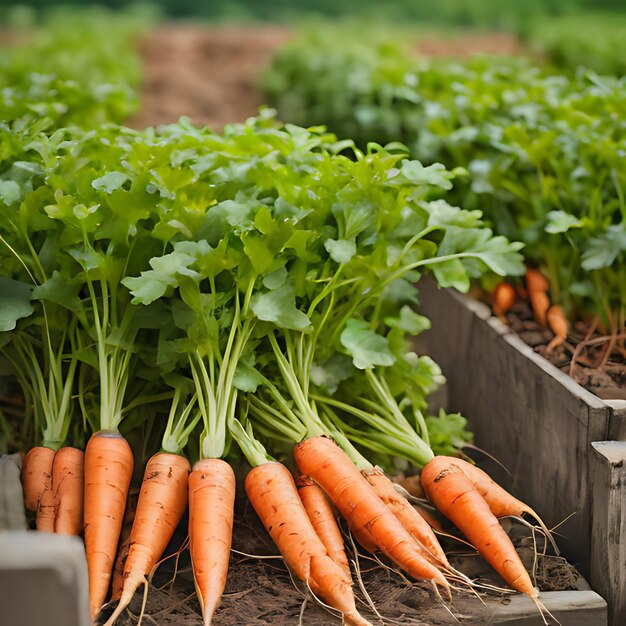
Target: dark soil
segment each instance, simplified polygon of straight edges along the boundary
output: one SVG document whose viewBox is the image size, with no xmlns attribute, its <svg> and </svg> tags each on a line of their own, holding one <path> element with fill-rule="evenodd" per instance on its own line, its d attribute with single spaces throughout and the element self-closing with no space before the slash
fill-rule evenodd
<svg viewBox="0 0 626 626">
<path fill-rule="evenodd" d="M 576 322 L 571 329 L 566 342 L 548 352 L 548 345 L 554 336 L 550 330 L 542 329 L 533 318 L 530 307 L 527 302 L 518 301 L 507 315 L 507 321 L 511 327 L 528 345 L 562 371 L 570 375 L 581 385 L 603 399 L 626 399 L 626 355 L 616 347 L 604 364 L 601 363 L 608 345 L 608 336 L 595 330 L 588 338 L 590 326 L 585 322 Z M 579 347 L 575 364 L 571 361 L 578 345 L 589 340 L 589 345 Z"/>
<path fill-rule="evenodd" d="M 261 559 L 242 556 L 241 552 L 262 557 L 275 557 L 277 551 L 250 506 L 238 501 L 231 560 L 226 591 L 214 622 L 222 626 L 269 625 L 281 626 L 304 624 L 308 626 L 330 626 L 341 623 L 339 618 L 321 608 L 300 585 L 294 583 L 280 557 Z M 449 625 L 457 623 L 426 583 L 411 583 L 377 563 L 368 555 L 358 559 L 364 585 L 377 611 L 386 618 L 384 623 L 394 623 L 408 626 Z M 195 594 L 188 552 L 184 551 L 180 558 L 177 576 L 172 583 L 174 567 L 171 562 L 160 568 L 167 571 L 155 576 L 155 586 L 149 589 L 143 624 L 169 626 L 201 625 L 200 609 Z M 567 590 L 588 588 L 575 569 L 559 557 L 539 557 L 537 571 L 540 590 Z M 486 604 L 468 593 L 454 591 L 450 608 L 461 623 L 470 624 L 483 623 L 491 605 L 509 603 L 510 593 L 490 592 L 481 596 Z M 473 578 L 502 585 L 497 576 L 478 555 L 453 557 L 452 563 Z M 532 542 L 521 525 L 515 525 L 510 532 L 527 567 L 531 567 L 533 555 Z M 142 592 L 136 595 L 129 611 L 117 622 L 122 626 L 134 626 L 141 610 Z M 365 601 L 362 591 L 357 589 L 359 610 L 374 624 L 381 624 Z M 454 543 L 446 547 L 453 551 Z"/>
</svg>

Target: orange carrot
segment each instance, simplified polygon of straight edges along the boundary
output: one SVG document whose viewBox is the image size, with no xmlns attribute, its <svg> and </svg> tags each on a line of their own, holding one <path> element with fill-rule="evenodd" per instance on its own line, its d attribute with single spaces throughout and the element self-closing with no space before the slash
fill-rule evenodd
<svg viewBox="0 0 626 626">
<path fill-rule="evenodd" d="M 23 461 L 21 475 L 24 494 L 24 503 L 26 508 L 31 511 L 37 511 L 39 506 L 39 502 L 45 490 L 50 488 L 52 473 L 52 467 L 55 454 L 54 450 L 49 447 L 38 446 L 31 449 L 25 456 Z"/>
<path fill-rule="evenodd" d="M 540 271 L 536 269 L 528 268 L 525 276 L 528 295 L 535 319 L 540 326 L 546 328 L 546 315 L 550 305 L 550 301 L 548 296 L 549 284 L 547 280 Z"/>
<path fill-rule="evenodd" d="M 127 501 L 119 543 L 112 577 L 111 590 L 111 602 L 119 600 L 121 596 L 124 582 L 124 568 L 130 546 L 130 536 L 137 506 L 138 494 L 137 490 L 131 489 L 128 494 Z"/>
<path fill-rule="evenodd" d="M 558 553 L 557 549 L 550 532 L 537 513 L 528 505 L 513 496 L 498 484 L 485 472 L 476 466 L 460 458 L 440 456 L 459 469 L 464 473 L 488 505 L 493 515 L 497 517 L 515 516 L 519 517 L 525 513 L 534 518 L 539 524 L 547 535 Z"/>
<path fill-rule="evenodd" d="M 54 532 L 55 522 L 55 501 L 52 481 L 51 479 L 49 486 L 43 493 L 39 501 L 36 518 L 36 527 L 39 532 Z"/>
<path fill-rule="evenodd" d="M 368 552 L 372 554 L 378 551 L 378 547 L 369 537 L 364 530 L 358 527 L 352 526 L 348 523 L 351 532 L 356 542 L 357 542 Z"/>
<path fill-rule="evenodd" d="M 546 315 L 548 324 L 555 336 L 549 344 L 547 348 L 548 352 L 550 352 L 556 347 L 566 341 L 569 331 L 569 325 L 562 307 L 558 305 L 553 305 L 548 310 Z"/>
<path fill-rule="evenodd" d="M 100 431 L 92 435 L 87 445 L 84 460 L 84 514 L 85 530 L 84 535 L 88 566 L 91 617 L 94 621 L 103 604 L 107 594 L 123 519 L 127 496 L 133 469 L 133 456 L 129 444 L 118 432 Z"/>
<path fill-rule="evenodd" d="M 188 480 L 189 502 L 189 526 L 190 548 L 196 591 L 202 609 L 204 626 L 210 626 L 215 611 L 220 602 L 226 582 L 232 537 L 236 483 L 233 471 L 229 464 L 219 459 L 202 459 L 195 464 Z"/>
<path fill-rule="evenodd" d="M 325 602 L 343 613 L 344 623 L 356 626 L 366 626 L 370 623 L 358 614 L 352 589 L 352 582 L 345 570 L 332 559 L 314 529 L 298 494 L 296 486 L 290 473 L 282 464 L 275 462 L 267 462 L 253 468 L 246 477 L 245 488 L 251 503 L 284 558 L 286 563 L 299 579 L 307 584 L 313 593 Z"/>
<path fill-rule="evenodd" d="M 405 498 L 398 494 L 389 478 L 379 469 L 375 468 L 367 473 L 363 472 L 367 480 L 377 494 L 384 503 L 394 514 L 415 540 L 426 549 L 434 565 L 446 567 L 450 567 L 445 554 L 431 528 L 421 515 L 413 508 Z"/>
<path fill-rule="evenodd" d="M 154 455 L 147 463 L 131 532 L 129 552 L 124 567 L 124 582 L 119 604 L 107 622 L 107 626 L 112 625 L 130 602 L 139 586 L 147 582 L 146 578 L 156 564 L 170 540 L 187 507 L 187 482 L 190 469 L 188 461 L 180 455 L 162 452 Z"/>
<path fill-rule="evenodd" d="M 511 587 L 530 596 L 533 600 L 537 601 L 537 595 L 529 576 L 509 538 L 485 501 L 464 473 L 454 464 L 444 457 L 435 457 L 422 470 L 421 479 L 426 493 L 440 511 L 454 523 L 466 536 L 482 556 L 486 559 Z"/>
<path fill-rule="evenodd" d="M 58 533 L 79 536 L 83 530 L 83 492 L 84 488 L 83 479 L 84 454 L 81 450 L 71 447 L 63 447 L 56 453 L 53 464 L 52 490 L 54 494 L 55 513 L 54 518 L 54 532 Z"/>
<path fill-rule="evenodd" d="M 376 494 L 370 485 L 351 460 L 332 440 L 326 437 L 312 437 L 295 446 L 295 457 L 299 468 L 302 472 L 311 476 L 330 498 L 353 529 L 358 529 L 388 557 L 413 577 L 432 580 L 448 590 L 449 586 L 443 574 L 427 560 L 424 549 L 420 547 L 410 534 Z"/>
<path fill-rule="evenodd" d="M 440 515 L 438 518 L 438 513 L 434 507 L 432 509 L 427 507 L 420 504 L 412 503 L 412 506 L 416 511 L 428 524 L 431 528 L 441 533 L 445 532 Z"/>
<path fill-rule="evenodd" d="M 343 537 L 337 523 L 333 509 L 322 489 L 309 477 L 300 475 L 296 482 L 299 494 L 305 509 L 318 536 L 326 548 L 330 557 L 350 575 L 350 569 L 345 550 Z"/>
<path fill-rule="evenodd" d="M 512 285 L 506 282 L 500 282 L 494 290 L 494 294 L 493 311 L 496 316 L 503 317 L 511 308 L 515 302 L 516 298 L 516 290 Z"/>
</svg>

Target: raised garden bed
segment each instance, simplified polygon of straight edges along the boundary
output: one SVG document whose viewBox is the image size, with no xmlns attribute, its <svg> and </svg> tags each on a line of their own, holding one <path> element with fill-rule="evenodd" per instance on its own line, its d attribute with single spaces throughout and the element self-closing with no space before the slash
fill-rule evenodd
<svg viewBox="0 0 626 626">
<path fill-rule="evenodd" d="M 592 536 L 592 492 L 594 501 L 607 500 L 601 483 L 590 471 L 592 442 L 626 439 L 626 412 L 621 401 L 612 402 L 598 398 L 540 356 L 508 327 L 492 316 L 486 305 L 449 290 L 439 290 L 429 281 L 420 282 L 422 312 L 432 319 L 432 329 L 425 335 L 426 348 L 442 368 L 448 380 L 448 408 L 466 414 L 476 435 L 476 444 L 504 464 L 510 475 L 495 463 L 489 463 L 488 471 L 500 482 L 536 509 L 549 526 L 559 525 L 559 542 L 564 553 L 587 575 L 591 574 L 592 586 L 614 599 L 626 594 L 623 581 L 607 593 L 606 572 L 623 570 L 623 561 L 619 561 L 619 531 L 600 538 Z M 623 624 L 626 616 L 621 608 L 613 617 L 613 624 Z"/>
</svg>

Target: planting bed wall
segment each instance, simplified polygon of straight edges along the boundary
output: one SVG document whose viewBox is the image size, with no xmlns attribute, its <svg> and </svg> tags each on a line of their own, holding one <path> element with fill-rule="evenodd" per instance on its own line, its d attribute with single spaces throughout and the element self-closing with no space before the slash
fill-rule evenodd
<svg viewBox="0 0 626 626">
<path fill-rule="evenodd" d="M 606 477 L 591 472 L 592 443 L 625 436 L 624 410 L 620 403 L 601 400 L 537 354 L 506 326 L 493 316 L 486 305 L 450 290 L 440 290 L 429 280 L 420 283 L 421 311 L 432 320 L 432 329 L 425 334 L 425 347 L 442 368 L 447 378 L 449 410 L 462 412 L 469 420 L 476 437 L 476 444 L 504 464 L 510 475 L 495 463 L 487 469 L 493 476 L 536 509 L 550 527 L 559 524 L 559 543 L 563 552 L 586 575 L 595 570 L 603 571 L 618 558 L 619 532 L 592 540 L 592 492 L 596 502 L 602 500 L 609 508 L 626 496 L 626 480 L 618 487 L 613 483 L 613 496 L 608 495 Z M 618 587 L 607 593 L 610 583 L 598 586 L 592 574 L 592 584 L 609 598 L 623 595 L 624 582 L 615 580 Z M 607 523 L 596 519 L 594 523 L 598 528 Z"/>
</svg>

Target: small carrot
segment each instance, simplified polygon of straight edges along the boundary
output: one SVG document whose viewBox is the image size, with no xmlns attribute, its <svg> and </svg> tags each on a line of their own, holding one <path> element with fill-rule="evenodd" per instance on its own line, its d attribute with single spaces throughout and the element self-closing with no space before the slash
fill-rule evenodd
<svg viewBox="0 0 626 626">
<path fill-rule="evenodd" d="M 352 526 L 348 523 L 349 528 L 351 533 L 356 541 L 368 552 L 372 554 L 378 551 L 378 547 L 375 542 L 371 539 L 364 530 L 356 526 Z"/>
<path fill-rule="evenodd" d="M 428 524 L 433 530 L 443 533 L 444 529 L 441 516 L 438 513 L 434 507 L 427 507 L 420 504 L 412 503 L 412 506 L 416 511 Z"/>
<path fill-rule="evenodd" d="M 124 581 L 119 604 L 105 625 L 111 626 L 131 601 L 136 590 L 147 581 L 147 577 L 164 551 L 187 507 L 187 480 L 190 468 L 187 460 L 180 455 L 161 452 L 151 457 L 146 466 L 130 538 L 128 555 L 124 567 Z"/>
<path fill-rule="evenodd" d="M 299 468 L 302 472 L 311 476 L 330 498 L 353 529 L 358 529 L 388 557 L 413 577 L 432 580 L 448 591 L 449 585 L 441 572 L 428 561 L 423 550 L 395 516 L 385 505 L 347 455 L 330 438 L 319 436 L 306 439 L 295 447 L 295 457 Z"/>
<path fill-rule="evenodd" d="M 251 503 L 284 558 L 286 563 L 299 579 L 307 584 L 313 593 L 325 602 L 343 613 L 344 623 L 355 626 L 372 626 L 357 612 L 350 576 L 329 555 L 325 547 L 316 533 L 299 496 L 293 479 L 290 473 L 282 464 L 275 462 L 266 462 L 253 468 L 248 474 L 245 481 L 245 488 Z"/>
<path fill-rule="evenodd" d="M 509 538 L 483 498 L 464 473 L 454 464 L 444 457 L 436 457 L 423 468 L 421 476 L 423 486 L 427 495 L 440 511 L 454 523 L 465 535 L 479 552 L 503 578 L 511 587 L 529 596 L 537 602 L 537 593 L 533 586 L 529 576 Z"/>
<path fill-rule="evenodd" d="M 350 575 L 350 569 L 348 559 L 346 555 L 343 537 L 337 523 L 333 509 L 322 489 L 308 476 L 299 475 L 296 482 L 301 500 L 315 530 L 318 536 L 326 548 L 330 557 Z"/>
<path fill-rule="evenodd" d="M 90 608 L 92 620 L 96 617 L 105 600 L 107 594 L 123 519 L 127 496 L 133 470 L 133 456 L 129 444 L 118 432 L 108 431 L 100 431 L 93 434 L 87 444 L 84 460 L 84 514 L 85 530 L 84 534 L 89 577 Z"/>
<path fill-rule="evenodd" d="M 413 508 L 405 498 L 398 494 L 389 478 L 379 469 L 375 468 L 363 474 L 376 493 L 420 545 L 424 547 L 432 558 L 433 564 L 437 566 L 450 567 L 446 556 L 431 528 L 421 515 Z"/>
<path fill-rule="evenodd" d="M 23 461 L 21 475 L 24 494 L 24 503 L 27 510 L 33 511 L 37 511 L 39 506 L 39 502 L 45 490 L 50 488 L 52 473 L 52 467 L 55 454 L 55 450 L 48 447 L 38 446 L 31 449 L 25 456 Z"/>
<path fill-rule="evenodd" d="M 546 315 L 548 324 L 555 336 L 550 342 L 546 350 L 550 352 L 559 345 L 566 341 L 569 331 L 569 325 L 562 307 L 559 305 L 552 305 L 548 310 Z"/>
<path fill-rule="evenodd" d="M 493 295 L 494 299 L 493 304 L 493 311 L 496 316 L 503 317 L 511 308 L 515 302 L 516 298 L 516 289 L 510 284 L 503 281 L 498 284 L 494 291 Z"/>
<path fill-rule="evenodd" d="M 233 471 L 229 464 L 219 459 L 202 459 L 195 464 L 188 480 L 189 506 L 189 526 L 190 548 L 196 592 L 202 609 L 204 626 L 210 626 L 215 611 L 220 602 L 226 582 L 232 537 L 236 483 Z"/>
<path fill-rule="evenodd" d="M 549 284 L 547 280 L 540 271 L 536 269 L 528 268 L 525 275 L 527 289 L 529 298 L 535 319 L 540 326 L 545 328 L 547 324 L 546 318 L 547 312 L 550 307 L 550 302 L 548 294 L 549 288 Z"/>
<path fill-rule="evenodd" d="M 59 534 L 80 535 L 83 530 L 83 507 L 84 485 L 83 477 L 84 467 L 84 453 L 79 449 L 72 447 L 63 447 L 56 453 L 53 464 L 52 490 L 54 494 L 55 513 L 54 518 L 54 531 Z"/>
</svg>

